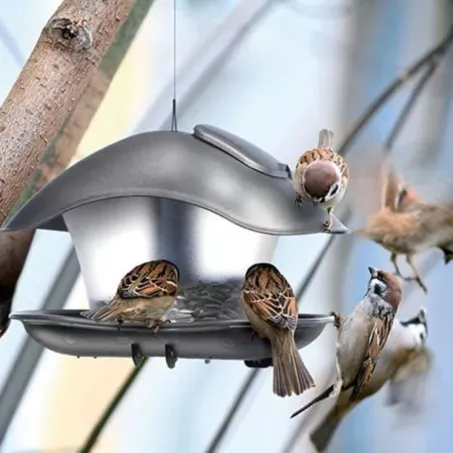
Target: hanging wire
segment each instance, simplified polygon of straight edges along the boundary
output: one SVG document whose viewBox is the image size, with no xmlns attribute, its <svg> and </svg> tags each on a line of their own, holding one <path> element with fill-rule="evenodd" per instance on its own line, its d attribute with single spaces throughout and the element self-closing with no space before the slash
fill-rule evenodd
<svg viewBox="0 0 453 453">
<path fill-rule="evenodd" d="M 176 8 L 176 4 L 177 0 L 173 0 L 173 89 L 172 110 L 171 131 L 177 131 L 178 127 L 177 126 L 177 106 L 176 106 L 177 88 L 176 66 L 177 58 L 177 25 Z"/>
</svg>

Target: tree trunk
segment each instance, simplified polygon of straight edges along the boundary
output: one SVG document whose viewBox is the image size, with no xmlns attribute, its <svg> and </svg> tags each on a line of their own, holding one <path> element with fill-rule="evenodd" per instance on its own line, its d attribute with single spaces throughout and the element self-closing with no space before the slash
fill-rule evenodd
<svg viewBox="0 0 453 453">
<path fill-rule="evenodd" d="M 77 102 L 93 76 L 102 59 L 134 4 L 134 0 L 64 0 L 56 12 L 45 26 L 33 51 L 0 110 L 0 223 L 4 220 L 25 187 L 30 176 L 37 167 L 49 143 L 54 137 Z"/>
<path fill-rule="evenodd" d="M 67 115 L 59 131 L 52 130 L 48 136 L 56 136 L 47 148 L 46 155 L 21 197 L 21 202 L 25 201 L 34 193 L 65 169 L 74 155 L 83 136 L 107 92 L 109 87 L 139 28 L 147 14 L 154 0 L 136 0 L 133 8 L 121 28 L 115 41 L 110 47 L 102 60 L 98 70 L 88 83 L 72 113 Z M 9 317 L 13 295 L 34 236 L 34 231 L 18 231 L 0 233 L 0 337 L 4 334 L 9 324 Z M 4 161 L 4 155 L 8 156 L 8 149 L 3 142 L 4 134 L 0 131 L 0 161 Z M 42 154 L 42 138 L 38 136 L 38 144 L 31 143 L 27 146 Z M 66 1 L 52 18 L 64 16 L 64 11 L 69 9 L 73 11 L 74 7 L 64 9 L 64 4 L 70 3 Z M 6 123 L 11 121 L 4 108 L 1 112 Z M 24 66 L 21 76 L 23 80 L 27 70 L 28 63 Z M 34 109 L 38 112 L 42 110 L 41 105 L 36 104 Z M 54 53 L 55 64 L 62 56 Z M 0 193 L 0 206 L 3 201 L 3 187 Z M 12 98 L 17 81 L 7 99 Z M 116 2 L 110 7 L 117 8 L 120 2 Z M 30 141 L 37 136 L 29 133 Z M 36 54 L 38 48 L 37 44 L 31 58 Z M 23 95 L 27 102 L 32 103 L 30 98 Z M 127 12 L 128 6 L 123 6 L 121 10 Z M 27 124 L 24 118 L 19 124 Z M 123 3 L 128 5 L 134 2 L 128 1 Z M 17 112 L 13 118 L 18 118 Z M 109 35 L 112 40 L 114 35 Z M 40 102 L 44 101 L 41 96 Z"/>
</svg>

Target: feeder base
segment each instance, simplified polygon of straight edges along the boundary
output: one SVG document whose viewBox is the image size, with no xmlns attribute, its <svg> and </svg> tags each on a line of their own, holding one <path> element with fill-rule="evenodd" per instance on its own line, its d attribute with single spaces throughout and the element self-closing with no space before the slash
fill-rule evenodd
<svg viewBox="0 0 453 453">
<path fill-rule="evenodd" d="M 246 366 L 261 367 L 269 362 L 271 354 L 269 343 L 256 335 L 252 335 L 253 330 L 247 320 L 197 321 L 191 323 L 175 322 L 162 326 L 157 336 L 145 326 L 124 322 L 119 332 L 116 323 L 98 323 L 80 316 L 81 310 L 47 310 L 45 311 L 24 311 L 11 314 L 11 318 L 22 322 L 27 332 L 32 338 L 43 346 L 58 353 L 83 357 L 132 357 L 136 365 L 145 357 L 165 357 L 169 367 L 173 369 L 178 358 L 188 359 L 221 360 L 238 360 L 247 361 Z M 334 322 L 330 315 L 300 314 L 294 340 L 300 350 L 315 340 L 322 332 L 326 324 Z"/>
</svg>

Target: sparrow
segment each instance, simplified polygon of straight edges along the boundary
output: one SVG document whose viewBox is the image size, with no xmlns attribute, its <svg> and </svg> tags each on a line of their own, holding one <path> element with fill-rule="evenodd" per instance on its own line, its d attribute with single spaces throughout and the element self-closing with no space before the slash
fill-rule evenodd
<svg viewBox="0 0 453 453">
<path fill-rule="evenodd" d="M 422 198 L 415 190 L 415 189 L 403 183 L 401 178 L 400 186 L 398 191 L 396 203 L 396 207 L 397 211 L 402 212 L 407 212 L 416 211 L 423 208 L 426 203 Z M 446 266 L 453 258 L 453 240 L 440 244 L 436 247 L 441 250 Z"/>
<path fill-rule="evenodd" d="M 335 319 L 334 324 L 338 332 L 336 350 L 336 359 L 337 377 L 334 383 L 309 403 L 294 413 L 291 418 L 295 417 L 316 403 L 330 397 L 337 397 L 342 392 L 351 390 L 348 401 L 352 402 L 357 400 L 363 389 L 370 379 L 374 371 L 381 351 L 385 345 L 391 329 L 402 295 L 402 288 L 397 278 L 389 272 L 369 267 L 370 277 L 366 294 L 350 315 L 343 317 L 337 313 L 332 313 Z"/>
<path fill-rule="evenodd" d="M 426 376 L 431 364 L 431 355 L 426 345 L 428 332 L 427 325 L 426 312 L 422 307 L 416 316 L 406 321 L 395 320 L 387 341 L 378 359 L 376 368 L 369 381 L 363 388 L 356 400 L 350 401 L 351 390 L 340 393 L 334 405 L 322 420 L 310 434 L 311 441 L 318 452 L 322 452 L 326 450 L 337 428 L 347 414 L 362 401 L 378 392 L 384 385 L 388 383 L 388 393 L 387 404 L 394 405 L 401 403 L 409 407 L 412 403 L 417 385 L 422 377 Z"/>
<path fill-rule="evenodd" d="M 293 176 L 293 187 L 296 194 L 296 203 L 310 202 L 314 205 L 319 205 L 325 209 L 330 216 L 324 225 L 327 232 L 331 230 L 333 222 L 331 215 L 334 208 L 341 200 L 346 192 L 349 175 L 348 165 L 342 156 L 332 151 L 333 132 L 324 129 L 319 132 L 319 138 L 317 148 L 305 152 L 298 160 Z"/>
<path fill-rule="evenodd" d="M 379 209 L 368 217 L 365 227 L 356 229 L 355 233 L 368 238 L 381 245 L 391 253 L 390 258 L 395 270 L 396 275 L 407 281 L 415 280 L 422 290 L 427 294 L 427 289 L 414 262 L 414 256 L 431 248 L 440 248 L 444 254 L 444 260 L 447 264 L 453 258 L 453 209 L 439 204 L 425 202 L 412 190 L 404 186 L 401 176 L 396 174 L 387 163 L 382 166 L 381 187 L 381 199 Z M 398 255 L 405 255 L 408 264 L 414 273 L 412 277 L 403 277 L 397 262 Z"/>
<path fill-rule="evenodd" d="M 154 328 L 156 333 L 161 325 L 168 321 L 168 317 L 175 302 L 179 286 L 179 270 L 177 266 L 169 261 L 161 259 L 143 263 L 135 267 L 123 277 L 113 298 L 106 306 L 93 310 L 81 312 L 81 316 L 98 321 L 115 321 L 121 324 L 126 321 L 144 322 L 147 327 Z"/>
<path fill-rule="evenodd" d="M 293 290 L 286 279 L 275 266 L 269 263 L 258 263 L 253 265 L 247 270 L 241 292 L 241 298 L 244 310 L 254 331 L 261 337 L 269 340 L 272 352 L 273 374 L 273 392 L 280 397 L 302 394 L 307 389 L 315 386 L 314 380 L 303 363 L 294 340 L 294 334 L 298 319 L 298 307 Z"/>
</svg>

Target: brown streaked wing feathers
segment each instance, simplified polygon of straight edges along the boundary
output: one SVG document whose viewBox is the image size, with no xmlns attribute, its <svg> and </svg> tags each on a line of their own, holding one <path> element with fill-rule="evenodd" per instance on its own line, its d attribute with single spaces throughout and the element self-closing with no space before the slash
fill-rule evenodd
<svg viewBox="0 0 453 453">
<path fill-rule="evenodd" d="M 285 285 L 284 291 L 279 291 L 273 288 L 269 288 L 259 293 L 249 290 L 245 288 L 243 293 L 246 303 L 263 319 L 270 322 L 275 325 L 282 328 L 287 328 L 293 331 L 296 329 L 298 313 L 297 303 L 292 289 L 289 285 Z"/>
<path fill-rule="evenodd" d="M 121 298 L 126 299 L 142 297 L 148 298 L 171 295 L 175 295 L 178 286 L 177 273 L 173 264 L 163 261 L 150 262 L 144 263 L 134 268 L 122 279 L 118 288 L 117 293 Z"/>
<path fill-rule="evenodd" d="M 370 334 L 366 354 L 362 363 L 362 366 L 357 377 L 350 397 L 350 401 L 354 401 L 360 394 L 364 387 L 370 379 L 375 369 L 379 355 L 387 340 L 393 321 L 393 318 L 390 321 L 376 320 Z"/>
</svg>

